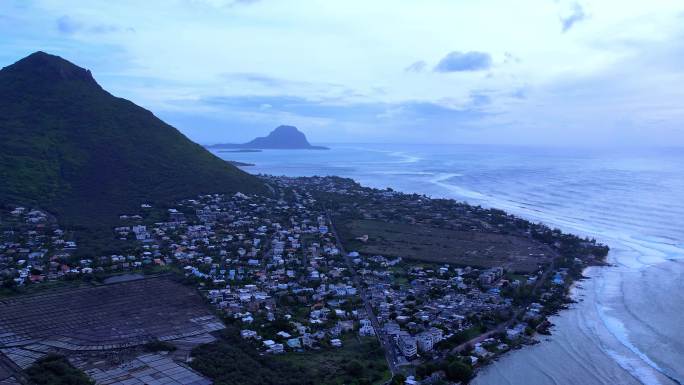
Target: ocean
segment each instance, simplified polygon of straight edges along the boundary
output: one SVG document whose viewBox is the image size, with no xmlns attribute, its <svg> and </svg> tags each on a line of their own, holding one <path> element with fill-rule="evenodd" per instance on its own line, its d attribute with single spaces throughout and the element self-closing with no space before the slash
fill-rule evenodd
<svg viewBox="0 0 684 385">
<path fill-rule="evenodd" d="M 463 200 L 473 204 L 504 209 L 511 213 L 581 235 L 588 235 L 610 246 L 609 267 L 591 267 L 585 274 L 591 278 L 577 284 L 572 294 L 578 302 L 551 319 L 555 325 L 551 336 L 541 338 L 541 343 L 506 355 L 480 372 L 473 383 L 477 385 L 492 384 L 538 385 L 559 384 L 684 384 L 684 149 L 627 150 L 543 148 L 473 145 L 425 145 L 331 144 L 328 151 L 298 150 L 270 150 L 257 153 L 215 153 L 224 159 L 256 164 L 244 168 L 247 172 L 294 176 L 335 175 L 352 178 L 368 186 Z"/>
</svg>

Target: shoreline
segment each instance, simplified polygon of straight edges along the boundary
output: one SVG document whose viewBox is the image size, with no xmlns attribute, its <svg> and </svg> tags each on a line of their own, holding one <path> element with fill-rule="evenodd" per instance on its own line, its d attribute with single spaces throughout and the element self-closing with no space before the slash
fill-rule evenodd
<svg viewBox="0 0 684 385">
<path fill-rule="evenodd" d="M 594 308 L 569 306 L 571 311 L 580 315 L 564 316 L 560 326 L 569 333 L 562 333 L 555 327 L 553 333 L 569 344 L 576 338 L 578 347 L 594 353 L 593 362 L 599 366 L 583 375 L 570 374 L 561 366 L 554 365 L 567 359 L 577 372 L 593 361 L 573 356 L 555 342 L 541 350 L 555 359 L 549 375 L 559 380 L 597 378 L 608 378 L 629 383 L 643 373 L 656 372 L 623 347 L 621 330 L 612 330 L 623 322 L 628 322 L 639 329 L 646 328 L 654 322 L 670 331 L 663 334 L 679 342 L 662 316 L 648 316 L 648 324 L 643 324 L 624 313 L 624 306 L 635 306 L 639 309 L 650 309 L 654 306 L 643 307 L 642 300 L 629 300 L 625 305 L 613 294 L 605 292 L 621 281 L 620 273 L 612 268 L 640 270 L 653 263 L 677 262 L 682 250 L 681 238 L 673 230 L 673 225 L 681 223 L 673 211 L 662 219 L 648 217 L 638 223 L 628 223 L 624 226 L 607 224 L 603 221 L 611 216 L 612 207 L 622 210 L 628 208 L 635 197 L 634 191 L 639 191 L 643 178 L 647 177 L 641 170 L 625 169 L 633 178 L 632 183 L 604 186 L 597 190 L 594 184 L 586 185 L 581 200 L 573 198 L 576 188 L 562 187 L 552 196 L 541 190 L 533 202 L 526 198 L 531 183 L 538 181 L 537 175 L 573 182 L 575 175 L 556 168 L 545 170 L 543 174 L 530 174 L 527 185 L 507 191 L 511 181 L 505 174 L 502 180 L 491 181 L 488 171 L 499 163 L 482 160 L 481 150 L 459 145 L 454 151 L 465 152 L 464 156 L 441 154 L 422 156 L 431 166 L 419 164 L 398 172 L 396 165 L 386 169 L 383 162 L 395 160 L 384 155 L 372 158 L 380 163 L 357 168 L 355 163 L 349 164 L 350 169 L 341 173 L 347 177 L 352 177 L 365 185 L 380 188 L 387 186 L 410 193 L 427 194 L 434 198 L 456 199 L 485 207 L 500 207 L 522 218 L 535 222 L 542 222 L 582 236 L 595 236 L 598 240 L 616 247 L 609 255 L 604 272 L 591 277 L 595 284 L 575 283 L 591 291 L 581 295 L 576 300 L 596 298 L 615 306 L 615 312 L 610 312 L 609 324 L 604 324 Z M 275 174 L 290 174 L 301 176 L 340 172 L 336 169 L 342 165 L 342 157 L 351 159 L 370 150 L 365 149 L 345 150 L 331 160 L 329 166 L 305 165 L 295 171 L 275 164 L 264 163 L 257 166 L 258 173 Z M 651 357 L 668 373 L 680 373 L 675 362 L 668 357 L 681 357 L 676 351 L 666 355 L 648 348 L 647 341 L 661 341 L 656 337 L 640 329 L 638 335 L 629 334 L 630 341 Z M 538 171 L 537 154 L 533 152 L 519 155 L 523 170 Z M 531 357 L 524 355 L 514 363 L 531 371 L 545 370 L 546 366 L 528 362 Z M 468 173 L 462 172 L 454 161 L 472 158 L 478 161 Z M 493 372 L 485 377 L 490 381 L 503 381 L 509 377 L 521 382 L 520 376 Z M 600 183 L 605 177 L 603 170 L 588 167 L 586 177 Z M 511 151 L 505 147 L 488 151 L 485 155 L 511 155 Z M 606 343 L 621 354 L 617 359 L 600 349 Z M 620 198 L 620 202 L 608 203 L 600 199 L 608 193 Z M 566 155 L 560 154 L 550 159 L 559 164 L 570 160 Z M 533 384 L 544 384 L 545 378 L 539 373 L 530 379 Z M 447 174 L 469 177 L 445 182 L 441 177 Z M 411 152 L 403 147 L 397 150 L 413 153 L 429 151 L 416 145 Z M 671 300 L 657 300 L 658 305 L 679 307 Z M 671 202 L 672 193 L 659 194 L 659 201 Z M 570 215 L 571 210 L 588 219 L 580 221 Z M 661 207 L 653 202 L 642 202 L 647 207 Z M 671 288 L 671 284 L 661 283 L 653 287 Z M 633 157 L 620 155 L 619 159 L 626 162 Z M 587 159 L 582 157 L 571 161 L 581 164 Z M 482 178 L 482 183 L 472 184 L 473 178 Z M 667 280 L 667 276 L 654 272 L 654 276 Z M 643 283 L 636 278 L 628 281 L 639 284 Z M 591 288 L 609 286 L 597 292 Z M 645 239 L 638 234 L 649 234 L 650 239 Z M 595 322 L 599 330 L 589 329 Z M 449 163 L 447 168 L 432 168 Z M 670 319 L 675 313 L 666 311 Z M 562 210 L 554 209 L 560 203 Z M 659 228 L 648 232 L 646 228 Z M 399 179 L 398 174 L 408 175 Z M 451 183 L 461 187 L 452 188 Z M 663 384 L 669 382 L 661 378 Z"/>
<path fill-rule="evenodd" d="M 473 371 L 473 375 L 467 383 L 471 382 L 480 375 L 482 371 L 496 364 L 500 359 L 513 354 L 517 351 L 547 342 L 554 334 L 551 329 L 557 325 L 550 321 L 554 317 L 560 316 L 562 313 L 575 310 L 569 305 L 581 302 L 584 300 L 574 298 L 578 293 L 573 292 L 583 288 L 578 284 L 594 278 L 584 275 L 587 270 L 594 268 L 601 268 L 613 266 L 607 262 L 603 263 L 598 263 L 586 266 L 582 270 L 581 277 L 574 279 L 565 285 L 565 292 L 562 305 L 546 314 L 540 323 L 540 326 L 545 325 L 541 330 L 537 327 L 532 335 L 527 336 L 522 340 L 503 351 L 495 353 L 476 366 Z M 490 332 L 490 330 L 466 342 L 462 345 L 470 345 L 474 341 L 481 340 L 482 336 Z"/>
<path fill-rule="evenodd" d="M 580 278 L 574 280 L 566 286 L 566 295 L 564 299 L 564 305 L 545 316 L 542 323 L 547 323 L 546 327 L 541 331 L 537 329 L 534 334 L 529 336 L 529 340 L 521 342 L 521 343 L 504 352 L 494 355 L 489 362 L 478 367 L 474 373 L 473 380 L 483 370 L 496 363 L 501 358 L 514 353 L 513 351 L 522 349 L 546 342 L 546 339 L 554 335 L 551 329 L 556 326 L 550 319 L 561 315 L 561 313 L 574 310 L 568 305 L 578 303 L 582 301 L 573 298 L 574 295 L 573 290 L 583 288 L 577 285 L 582 282 L 593 278 L 584 275 Z M 592 268 L 610 266 L 606 264 L 598 264 L 585 267 L 582 271 L 583 273 Z"/>
</svg>

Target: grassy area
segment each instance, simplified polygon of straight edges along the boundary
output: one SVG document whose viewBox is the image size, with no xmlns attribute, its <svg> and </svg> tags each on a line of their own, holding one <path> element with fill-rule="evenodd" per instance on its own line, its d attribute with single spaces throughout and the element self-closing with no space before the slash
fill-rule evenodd
<svg viewBox="0 0 684 385">
<path fill-rule="evenodd" d="M 444 340 L 439 343 L 441 348 L 453 348 L 457 346 L 473 339 L 481 335 L 485 331 L 483 327 L 479 325 L 477 325 L 459 332 Z"/>
<path fill-rule="evenodd" d="M 403 267 L 399 266 L 394 266 L 390 268 L 390 272 L 393 274 L 393 283 L 400 285 L 404 285 L 408 283 L 410 281 L 409 280 L 406 274 L 406 270 Z"/>
<path fill-rule="evenodd" d="M 62 356 L 56 355 L 48 355 L 29 367 L 25 372 L 28 377 L 31 384 L 40 385 L 93 385 L 96 383 L 89 379 L 86 374 L 80 370 L 75 368 L 69 363 L 67 359 Z"/>
<path fill-rule="evenodd" d="M 479 326 L 474 326 L 468 329 L 463 330 L 463 331 L 456 334 L 458 340 L 461 340 L 461 343 L 472 339 L 478 337 L 481 333 L 482 335 L 483 331 L 482 327 L 478 325 Z"/>
<path fill-rule="evenodd" d="M 215 385 L 337 385 L 364 385 L 381 384 L 390 378 L 390 373 L 387 367 L 382 350 L 377 341 L 373 338 L 357 340 L 355 336 L 344 338 L 342 348 L 327 348 L 299 353 L 288 353 L 281 355 L 262 355 L 251 342 L 240 339 L 237 328 L 229 325 L 216 342 L 196 347 L 192 353 L 193 359 L 191 366 L 196 370 L 212 379 Z"/>
<path fill-rule="evenodd" d="M 169 342 L 165 341 L 160 341 L 155 341 L 149 342 L 142 347 L 148 352 L 158 352 L 162 351 L 171 352 L 177 350 L 176 346 Z"/>
<path fill-rule="evenodd" d="M 312 351 L 301 353 L 291 353 L 275 357 L 275 359 L 288 363 L 296 367 L 309 369 L 317 379 L 317 383 L 334 385 L 351 384 L 380 384 L 390 379 L 391 375 L 387 366 L 383 352 L 379 344 L 375 338 L 367 337 L 361 339 L 351 335 L 343 339 L 343 346 L 339 348 L 330 348 L 320 351 Z"/>
<path fill-rule="evenodd" d="M 485 267 L 503 266 L 513 271 L 531 271 L 536 269 L 538 264 L 549 261 L 551 257 L 541 257 L 537 254 L 551 255 L 550 250 L 544 245 L 526 238 L 500 234 L 471 231 L 461 231 L 436 228 L 428 226 L 384 222 L 375 220 L 349 220 L 339 224 L 340 235 L 348 249 L 372 255 L 398 256 L 409 259 L 430 262 Z M 355 238 L 368 234 L 369 240 L 364 243 Z"/>
<path fill-rule="evenodd" d="M 510 280 L 508 281 L 513 281 L 517 280 L 521 282 L 521 283 L 525 283 L 526 282 L 528 277 L 524 275 L 507 272 L 506 275 L 506 279 Z"/>
</svg>

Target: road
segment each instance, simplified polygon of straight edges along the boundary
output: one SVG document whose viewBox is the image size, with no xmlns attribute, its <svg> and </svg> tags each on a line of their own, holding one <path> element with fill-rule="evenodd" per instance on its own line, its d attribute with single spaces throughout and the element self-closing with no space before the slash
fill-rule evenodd
<svg viewBox="0 0 684 385">
<path fill-rule="evenodd" d="M 354 284 L 358 291 L 363 302 L 367 313 L 372 325 L 375 330 L 378 340 L 384 351 L 387 364 L 393 376 L 398 372 L 397 364 L 398 360 L 398 354 L 393 342 L 388 335 L 384 333 L 379 321 L 373 310 L 368 293 L 362 283 L 360 278 L 357 273 L 352 259 L 348 254 L 341 241 L 331 216 L 329 212 L 325 212 L 330 226 L 329 230 L 334 236 L 336 241 L 337 247 L 344 257 L 349 270 L 350 270 Z"/>
</svg>

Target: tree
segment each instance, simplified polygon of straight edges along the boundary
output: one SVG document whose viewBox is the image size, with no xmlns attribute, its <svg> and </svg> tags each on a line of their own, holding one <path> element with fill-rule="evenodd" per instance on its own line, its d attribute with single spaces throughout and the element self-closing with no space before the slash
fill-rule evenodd
<svg viewBox="0 0 684 385">
<path fill-rule="evenodd" d="M 39 360 L 26 370 L 26 373 L 29 378 L 31 384 L 42 385 L 94 385 L 94 382 L 87 377 L 82 371 L 71 366 L 67 359 L 59 355 L 51 354 Z"/>
<path fill-rule="evenodd" d="M 13 289 L 17 287 L 17 284 L 15 280 L 14 282 L 14 279 L 10 277 L 11 278 L 6 278 L 2 283 L 2 288 L 9 289 Z"/>
<path fill-rule="evenodd" d="M 359 361 L 353 360 L 346 365 L 345 369 L 347 373 L 351 376 L 358 377 L 362 375 L 364 367 L 358 362 Z"/>
<path fill-rule="evenodd" d="M 433 362 L 430 361 L 423 363 L 417 367 L 416 368 L 416 375 L 420 378 L 425 378 L 429 376 L 434 372 L 440 369 L 438 365 Z"/>
<path fill-rule="evenodd" d="M 462 382 L 466 383 L 472 378 L 473 372 L 471 366 L 457 360 L 452 362 L 447 366 L 446 371 L 447 378 L 452 381 Z"/>
<path fill-rule="evenodd" d="M 394 375 L 390 383 L 390 385 L 401 385 L 405 384 L 406 378 L 404 375 L 400 374 L 395 374 L 397 375 Z"/>
</svg>

